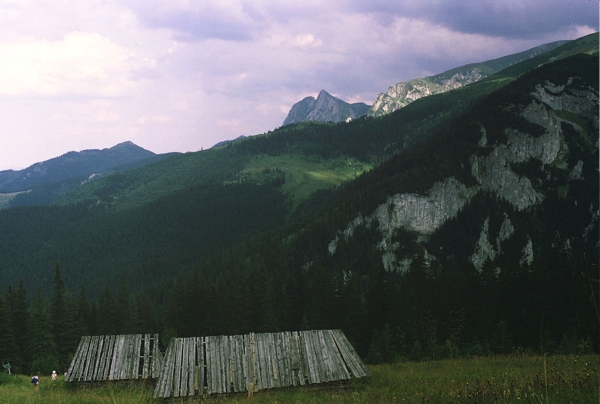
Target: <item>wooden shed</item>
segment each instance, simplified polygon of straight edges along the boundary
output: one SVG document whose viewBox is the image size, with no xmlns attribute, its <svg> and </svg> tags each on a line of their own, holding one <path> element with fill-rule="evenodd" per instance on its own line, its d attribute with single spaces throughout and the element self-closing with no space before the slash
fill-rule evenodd
<svg viewBox="0 0 600 404">
<path fill-rule="evenodd" d="M 74 382 L 89 382 L 152 379 L 157 379 L 163 364 L 163 357 L 159 349 L 159 343 L 158 334 L 132 334 L 130 335 L 118 335 L 84 336 L 81 340 L 65 377 L 65 381 Z"/>
<path fill-rule="evenodd" d="M 346 381 L 352 377 L 359 378 L 371 375 L 341 330 L 314 330 L 309 331 L 220 336 L 181 338 L 173 338 L 170 342 L 165 355 L 164 365 L 154 390 L 154 398 L 163 398 L 231 393 L 251 393 L 266 389 Z"/>
</svg>

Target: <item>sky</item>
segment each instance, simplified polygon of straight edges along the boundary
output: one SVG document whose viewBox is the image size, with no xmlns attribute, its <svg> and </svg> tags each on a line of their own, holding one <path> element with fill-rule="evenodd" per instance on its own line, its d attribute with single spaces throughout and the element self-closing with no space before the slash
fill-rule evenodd
<svg viewBox="0 0 600 404">
<path fill-rule="evenodd" d="M 239 0 L 198 1 L 186 0 L 0 0 L 0 170 L 20 169 L 71 151 L 108 148 L 127 140 L 155 153 L 199 151 L 223 140 L 263 133 L 280 127 L 293 104 L 324 89 L 344 101 L 373 103 L 377 95 L 396 83 L 443 72 L 454 67 L 504 56 L 557 40 L 574 39 L 598 31 L 599 2 L 595 0 L 339 0 L 335 1 Z"/>
</svg>

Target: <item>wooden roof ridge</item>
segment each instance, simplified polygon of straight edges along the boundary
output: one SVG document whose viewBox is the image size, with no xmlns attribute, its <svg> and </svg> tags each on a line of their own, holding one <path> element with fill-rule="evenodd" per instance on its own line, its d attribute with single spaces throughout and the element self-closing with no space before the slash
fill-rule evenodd
<svg viewBox="0 0 600 404">
<path fill-rule="evenodd" d="M 65 381 L 74 382 L 91 382 L 113 380 L 153 379 L 158 377 L 163 365 L 163 356 L 159 349 L 159 339 L 158 334 L 129 334 L 125 335 L 113 335 L 83 336 L 79 344 L 65 377 Z"/>
<path fill-rule="evenodd" d="M 154 389 L 154 398 L 163 398 L 232 393 L 251 393 L 267 389 L 344 381 L 354 378 L 369 377 L 370 373 L 341 330 L 313 330 L 275 333 L 252 333 L 243 335 L 178 338 L 171 339 L 165 355 L 163 367 Z"/>
</svg>

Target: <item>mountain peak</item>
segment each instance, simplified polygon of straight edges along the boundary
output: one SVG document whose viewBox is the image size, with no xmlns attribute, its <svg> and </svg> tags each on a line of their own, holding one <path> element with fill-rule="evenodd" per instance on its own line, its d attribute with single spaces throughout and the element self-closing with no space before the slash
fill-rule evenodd
<svg viewBox="0 0 600 404">
<path fill-rule="evenodd" d="M 293 105 L 288 115 L 283 123 L 284 126 L 293 123 L 305 121 L 336 122 L 341 122 L 350 119 L 354 119 L 363 115 L 369 110 L 370 106 L 363 103 L 356 103 L 350 104 L 333 96 L 323 89 L 319 93 L 317 99 L 311 96 L 307 97 Z"/>
</svg>

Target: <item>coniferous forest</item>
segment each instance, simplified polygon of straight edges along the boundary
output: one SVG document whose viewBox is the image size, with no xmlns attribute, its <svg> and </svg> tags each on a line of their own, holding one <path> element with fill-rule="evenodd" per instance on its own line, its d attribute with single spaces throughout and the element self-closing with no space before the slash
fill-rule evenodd
<svg viewBox="0 0 600 404">
<path fill-rule="evenodd" d="M 155 164 L 118 173 L 84 186 L 52 205 L 15 207 L 0 212 L 0 358 L 19 373 L 60 371 L 67 367 L 82 335 L 160 333 L 163 348 L 171 337 L 204 336 L 330 328 L 341 328 L 363 359 L 372 363 L 518 353 L 597 353 L 600 348 L 598 240 L 598 58 L 596 33 L 596 53 L 571 56 L 537 67 L 540 61 L 527 61 L 523 72 L 514 67 L 464 89 L 424 98 L 390 115 L 338 124 L 301 123 L 230 143 L 216 150 L 166 158 Z M 526 106 L 538 105 L 534 93 L 545 83 L 561 84 L 570 98 L 586 91 L 596 95 L 591 115 L 582 100 L 577 113 L 558 107 L 548 115 L 557 119 L 562 144 L 552 162 L 523 158 L 510 167 L 522 186 L 535 190 L 536 203 L 520 208 L 476 178 L 471 165 L 477 155 L 489 157 L 513 141 L 507 127 L 535 142 L 546 137 L 545 126 L 527 121 Z M 429 190 L 450 178 L 473 194 L 455 214 L 428 234 L 398 225 L 382 237 L 385 218 L 380 208 L 396 194 L 433 199 Z M 253 173 L 243 167 L 281 155 L 317 167 L 358 165 L 373 167 L 331 187 L 323 187 L 301 199 L 288 188 L 302 173 L 268 165 Z M 489 254 L 480 262 L 472 258 L 485 246 Z M 186 185 L 169 192 L 166 185 L 180 180 Z M 392 271 L 384 264 L 389 261 L 400 263 Z"/>
</svg>

